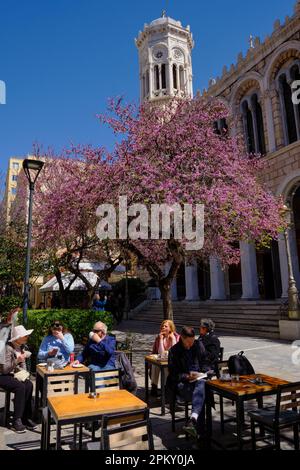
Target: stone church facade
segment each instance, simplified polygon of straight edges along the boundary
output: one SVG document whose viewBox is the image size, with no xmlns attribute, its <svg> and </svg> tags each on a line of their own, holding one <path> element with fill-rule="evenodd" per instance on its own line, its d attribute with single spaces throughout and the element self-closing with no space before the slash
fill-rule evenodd
<svg viewBox="0 0 300 470">
<path fill-rule="evenodd" d="M 283 24 L 275 20 L 273 33 L 262 42 L 257 38 L 250 38 L 250 47 L 245 57 L 240 53 L 235 64 L 224 66 L 222 77 L 210 80 L 208 89 L 203 91 L 203 95 L 217 97 L 229 107 L 231 117 L 229 121 L 221 120 L 216 125 L 216 130 L 222 133 L 222 126 L 228 127 L 230 133 L 242 135 L 249 152 L 261 154 L 266 166 L 261 176 L 263 181 L 275 195 L 282 195 L 285 203 L 290 205 L 292 210 L 293 224 L 289 232 L 294 274 L 299 289 L 300 286 L 300 105 L 293 104 L 291 84 L 300 78 L 300 0 L 295 3 L 293 16 L 286 18 Z M 183 266 L 172 288 L 173 300 L 274 300 L 287 297 L 288 283 L 288 267 L 285 240 L 280 236 L 278 242 L 274 241 L 270 249 L 257 250 L 254 245 L 240 242 L 241 256 L 240 266 L 232 266 L 223 271 L 217 259 L 211 259 L 208 265 L 195 264 Z M 171 96 L 183 94 L 193 97 L 191 53 L 194 45 L 190 27 L 183 27 L 181 23 L 163 15 L 163 17 L 145 26 L 136 41 L 139 52 L 140 70 L 141 100 L 151 100 L 160 103 Z"/>
</svg>

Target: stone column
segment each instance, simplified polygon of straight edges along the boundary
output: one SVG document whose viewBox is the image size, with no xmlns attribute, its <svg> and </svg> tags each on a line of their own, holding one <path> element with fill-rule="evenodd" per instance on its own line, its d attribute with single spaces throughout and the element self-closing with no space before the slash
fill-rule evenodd
<svg viewBox="0 0 300 470">
<path fill-rule="evenodd" d="M 252 300 L 259 299 L 258 277 L 257 273 L 256 252 L 255 245 L 244 242 L 240 242 L 241 262 L 242 286 L 243 296 L 242 294 L 242 299 L 248 300 Z"/>
<path fill-rule="evenodd" d="M 175 278 L 172 283 L 171 286 L 171 299 L 175 301 L 178 300 L 177 289 L 177 279 Z M 165 274 L 166 276 L 169 272 L 172 262 L 167 262 L 165 266 Z"/>
<path fill-rule="evenodd" d="M 169 96 L 173 96 L 174 93 L 173 88 L 173 78 L 172 63 L 172 59 L 169 59 L 168 64 L 168 68 L 167 66 L 168 72 L 167 71 L 168 81 L 168 92 Z"/>
<path fill-rule="evenodd" d="M 210 257 L 210 273 L 211 291 L 211 295 L 210 300 L 226 300 L 225 279 L 224 272 L 222 269 L 220 261 L 214 257 Z"/>
<path fill-rule="evenodd" d="M 149 74 L 149 98 L 151 99 L 153 97 L 154 85 L 154 69 L 153 65 L 150 65 Z"/>
<path fill-rule="evenodd" d="M 189 265 L 186 261 L 185 268 L 185 278 L 186 292 L 186 296 L 185 300 L 190 301 L 194 301 L 199 300 L 198 274 L 198 270 L 197 261 L 193 261 Z"/>
<path fill-rule="evenodd" d="M 282 298 L 287 298 L 288 296 L 288 290 L 289 280 L 288 267 L 287 254 L 285 241 L 284 234 L 280 232 L 278 240 L 278 245 L 280 264 L 281 279 L 282 289 Z"/>
<path fill-rule="evenodd" d="M 288 238 L 289 238 L 291 253 L 293 269 L 293 272 L 296 283 L 298 290 L 300 290 L 300 278 L 299 263 L 297 246 L 296 233 L 294 225 L 289 231 Z"/>
<path fill-rule="evenodd" d="M 275 133 L 273 117 L 272 100 L 272 96 L 278 92 L 274 89 L 275 90 L 267 90 L 263 95 L 264 106 L 265 110 L 266 122 L 268 136 L 269 152 L 275 152 L 276 150 L 276 144 Z"/>
</svg>

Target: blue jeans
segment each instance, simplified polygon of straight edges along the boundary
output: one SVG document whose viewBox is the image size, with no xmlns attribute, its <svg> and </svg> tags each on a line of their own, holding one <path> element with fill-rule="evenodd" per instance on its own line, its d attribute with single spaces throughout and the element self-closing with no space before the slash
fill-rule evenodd
<svg viewBox="0 0 300 470">
<path fill-rule="evenodd" d="M 91 363 L 88 367 L 91 371 L 98 372 L 103 371 L 112 370 L 115 369 L 111 366 L 106 365 L 104 366 L 100 366 L 92 364 Z"/>
<path fill-rule="evenodd" d="M 199 380 L 192 383 L 186 383 L 180 382 L 177 387 L 177 394 L 180 399 L 186 400 L 192 402 L 192 413 L 199 414 L 196 427 L 199 433 L 203 431 L 205 424 L 205 390 L 206 384 L 205 380 Z"/>
</svg>

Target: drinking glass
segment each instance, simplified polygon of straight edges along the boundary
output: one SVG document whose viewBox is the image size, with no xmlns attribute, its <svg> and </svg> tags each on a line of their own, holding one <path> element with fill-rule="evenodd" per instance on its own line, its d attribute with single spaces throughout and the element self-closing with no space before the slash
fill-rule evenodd
<svg viewBox="0 0 300 470">
<path fill-rule="evenodd" d="M 232 374 L 231 377 L 231 385 L 234 386 L 238 384 L 239 380 L 239 375 L 237 374 Z"/>
</svg>

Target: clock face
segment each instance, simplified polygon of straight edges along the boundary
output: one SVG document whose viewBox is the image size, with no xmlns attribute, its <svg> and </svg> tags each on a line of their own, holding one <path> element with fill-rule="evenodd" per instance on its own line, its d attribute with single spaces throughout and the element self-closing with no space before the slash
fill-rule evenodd
<svg viewBox="0 0 300 470">
<path fill-rule="evenodd" d="M 154 53 L 154 58 L 158 60 L 162 59 L 164 57 L 164 53 L 160 48 L 159 50 L 155 50 Z"/>
<path fill-rule="evenodd" d="M 176 60 L 181 61 L 185 60 L 184 59 L 184 56 L 182 51 L 181 50 L 176 48 L 176 49 L 173 50 L 173 56 Z"/>
</svg>

